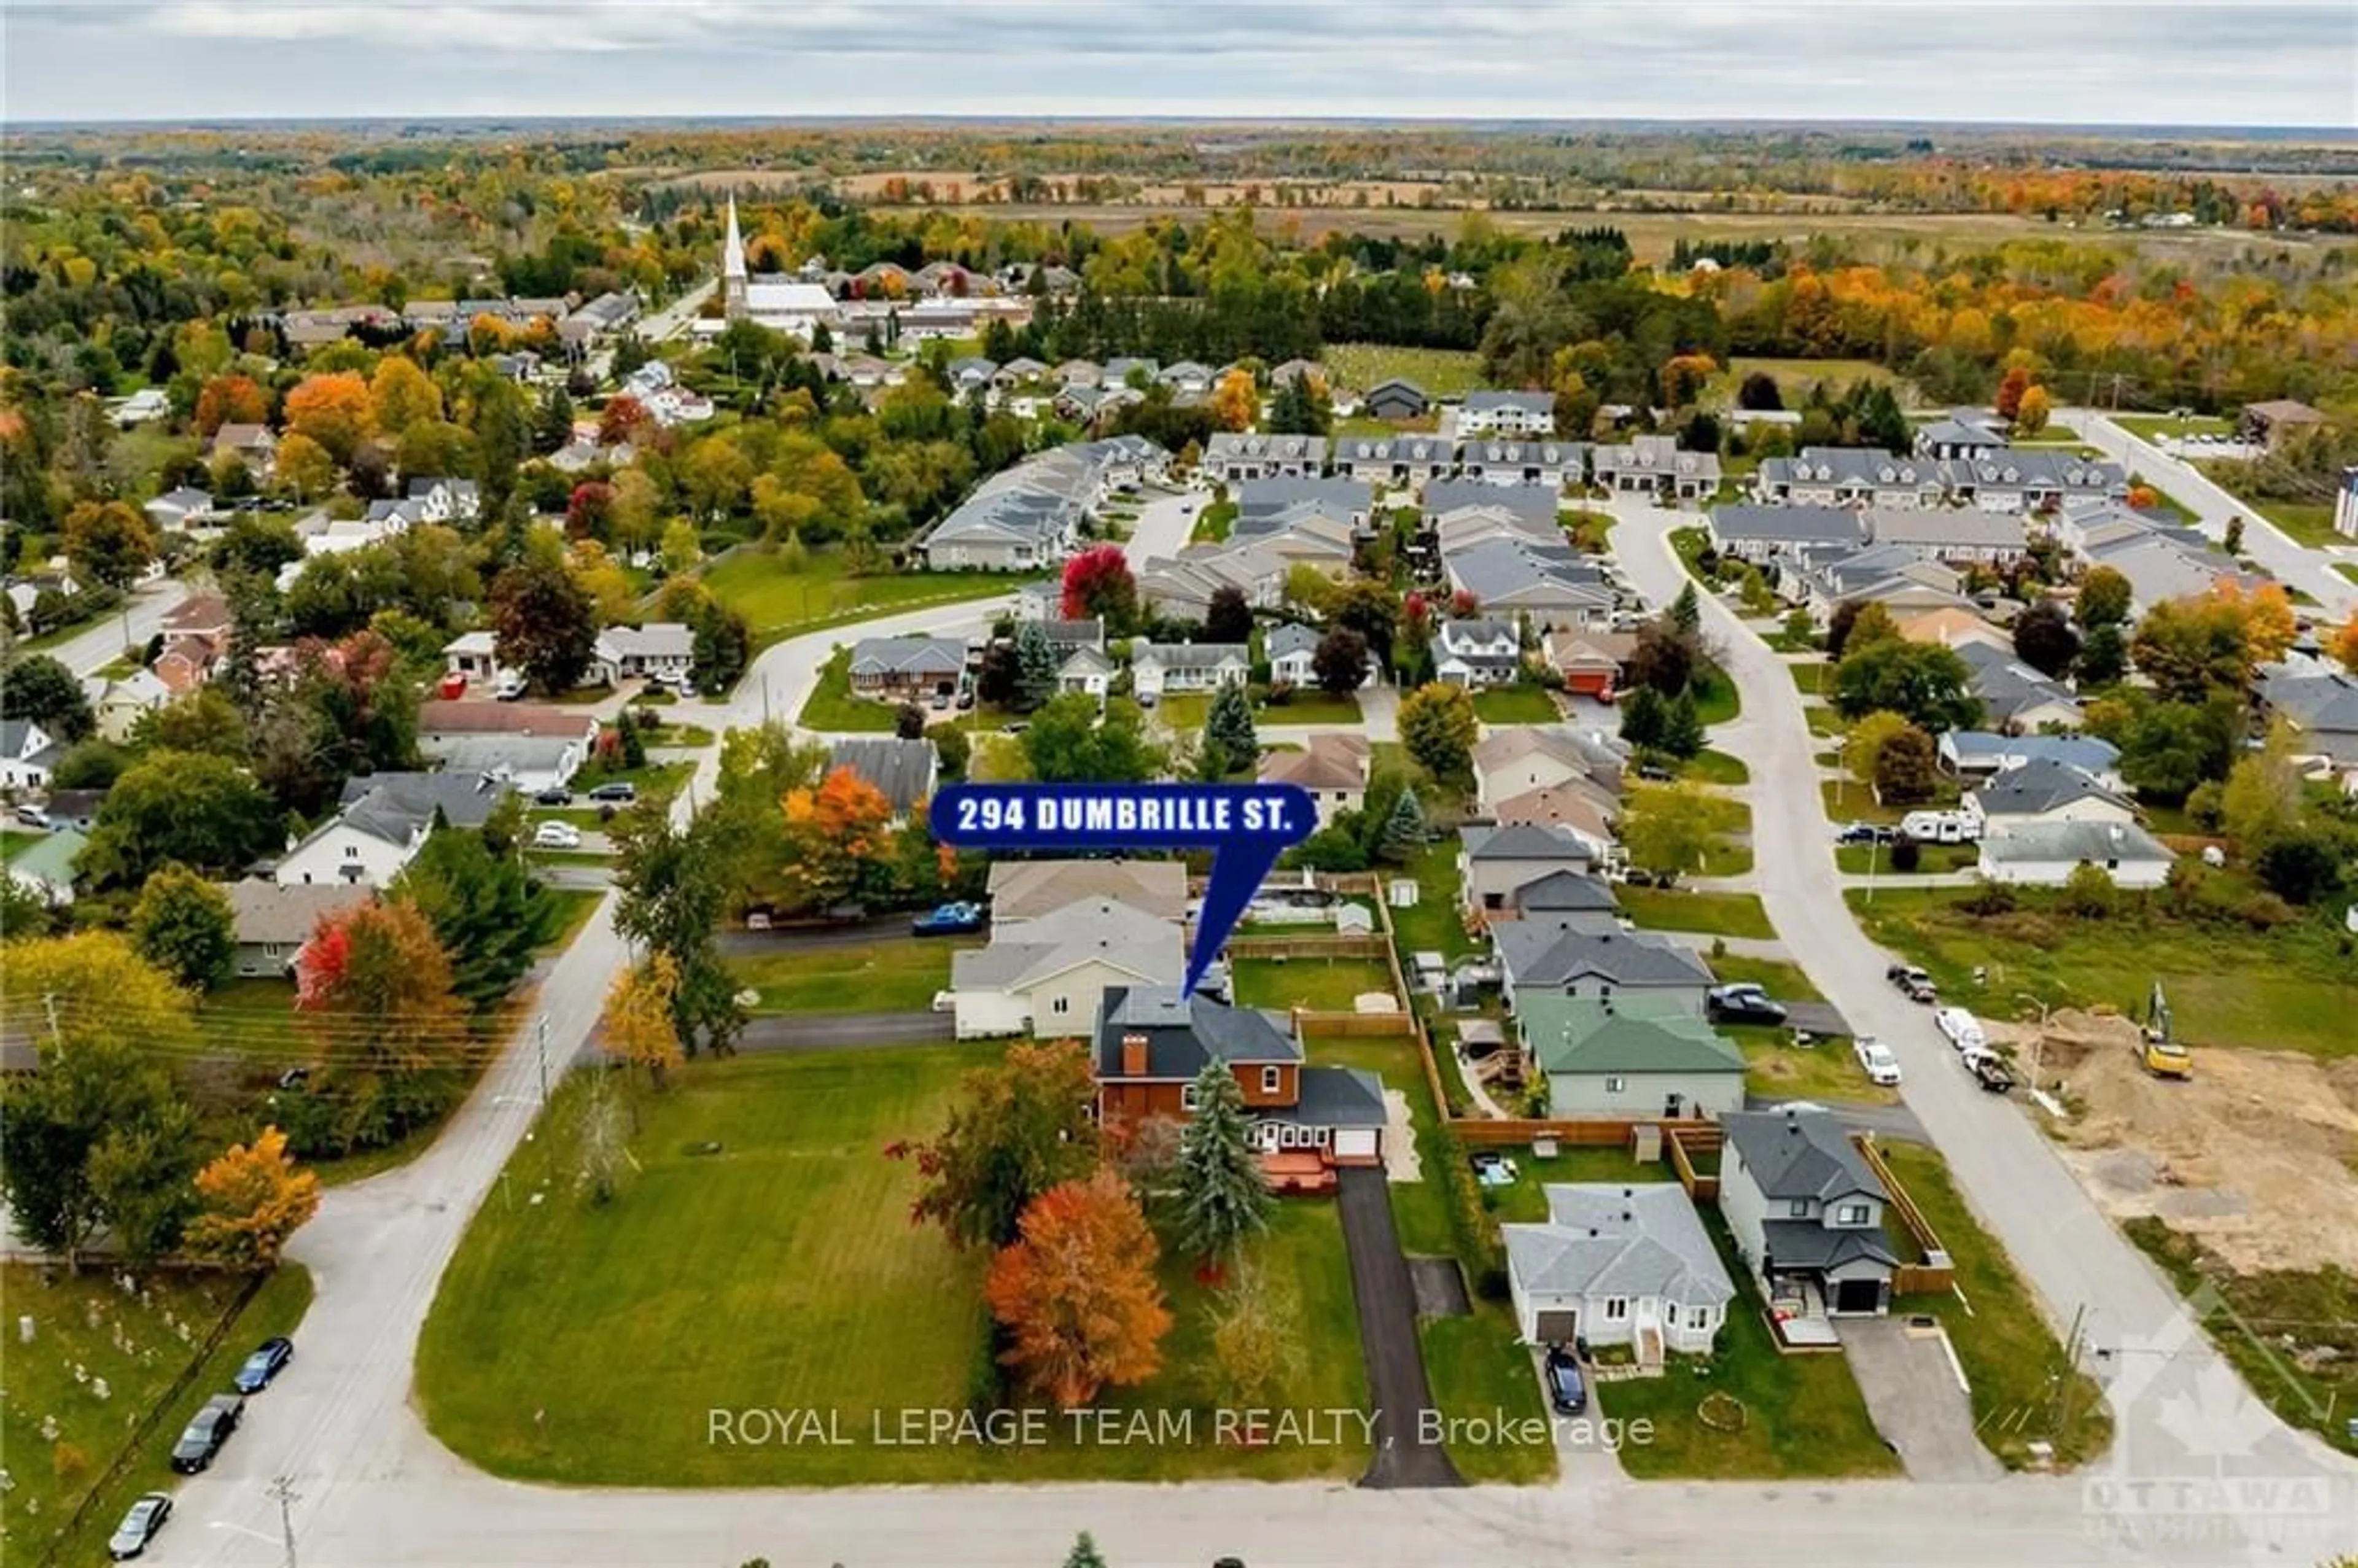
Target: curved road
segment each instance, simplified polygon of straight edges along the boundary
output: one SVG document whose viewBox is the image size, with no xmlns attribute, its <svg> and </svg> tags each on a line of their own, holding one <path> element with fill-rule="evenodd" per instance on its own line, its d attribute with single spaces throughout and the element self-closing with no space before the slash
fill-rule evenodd
<svg viewBox="0 0 2358 1568">
<path fill-rule="evenodd" d="M 291 1249 L 319 1285 L 293 1373 L 251 1405 L 246 1426 L 211 1473 L 187 1482 L 153 1561 L 276 1568 L 280 1512 L 265 1487 L 284 1474 L 298 1496 L 289 1513 L 303 1563 L 349 1568 L 503 1563 L 725 1567 L 758 1555 L 785 1564 L 1033 1567 L 1060 1560 L 1076 1530 L 1090 1530 L 1118 1568 L 1203 1563 L 1234 1552 L 1259 1568 L 1289 1563 L 1372 1568 L 1597 1560 L 1695 1565 L 1803 1558 L 1814 1564 L 2236 1563 L 2258 1560 L 2242 1544 L 2248 1516 L 2200 1515 L 2191 1528 L 2121 1511 L 2074 1477 L 1940 1488 L 1905 1484 L 1633 1484 L 1596 1467 L 1552 1487 L 1378 1493 L 1333 1485 L 1065 1486 L 794 1491 L 568 1489 L 503 1483 L 469 1468 L 429 1436 L 411 1402 L 415 1347 L 438 1277 L 536 1111 L 544 1069 L 535 1031 L 516 1040 L 430 1150 L 407 1166 L 331 1194 Z M 1712 610 L 1748 707 L 1720 741 L 1753 765 L 1761 883 L 1772 914 L 1812 977 L 1846 1014 L 1891 1041 L 1910 1069 L 1909 1101 L 2053 1310 L 2094 1306 L 2100 1343 L 2116 1344 L 2174 1317 L 2175 1301 L 2093 1210 L 2019 1114 L 1966 1089 L 1918 1014 L 1880 985 L 1880 959 L 1841 907 L 1798 699 L 1767 650 Z M 715 719 L 758 723 L 765 682 L 775 712 L 797 713 L 833 643 L 853 635 L 961 631 L 987 621 L 1002 600 L 880 619 L 773 645 Z M 543 983 L 551 1079 L 586 1041 L 624 949 L 602 905 Z M 2327 1509 L 2294 1516 L 2296 1564 L 2358 1545 L 2347 1466 L 2268 1423 L 2244 1469 L 2317 1482 L 2335 1464 Z M 1676 590 L 1678 568 L 1663 542 L 1670 514 L 1628 514 L 1617 537 L 1646 591 Z M 2161 1435 L 2149 1400 L 2130 1401 L 2122 1455 L 2136 1476 L 2176 1474 L 2187 1453 Z M 1187 507 L 1159 503 L 1132 547 L 1152 554 L 1184 539 Z M 2174 1360 L 2147 1357 L 2160 1394 L 2180 1391 L 2213 1359 L 2199 1342 Z M 717 755 L 708 754 L 678 810 L 708 797 Z M 647 1421 L 702 1420 L 684 1410 L 646 1411 Z M 2198 1473 L 2215 1479 L 2225 1462 L 2201 1459 Z"/>
</svg>

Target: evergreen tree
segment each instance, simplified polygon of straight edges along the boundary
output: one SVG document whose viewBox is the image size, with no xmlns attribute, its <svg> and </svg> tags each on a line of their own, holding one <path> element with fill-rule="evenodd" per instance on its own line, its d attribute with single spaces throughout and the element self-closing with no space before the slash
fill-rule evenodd
<svg viewBox="0 0 2358 1568">
<path fill-rule="evenodd" d="M 1621 700 L 1620 737 L 1633 747 L 1641 751 L 1660 749 L 1667 726 L 1668 716 L 1664 700 L 1653 687 L 1640 685 L 1628 693 Z"/>
<path fill-rule="evenodd" d="M 543 455 L 557 451 L 570 442 L 575 411 L 572 400 L 563 386 L 552 390 L 541 404 L 535 427 L 533 446 L 535 451 Z"/>
<path fill-rule="evenodd" d="M 1705 731 L 1697 713 L 1693 689 L 1689 687 L 1671 699 L 1664 710 L 1662 727 L 1657 744 L 1660 750 L 1681 759 L 1692 759 L 1704 748 Z"/>
<path fill-rule="evenodd" d="M 1217 752 L 1222 760 L 1221 773 L 1254 766 L 1259 759 L 1258 739 L 1247 693 L 1241 686 L 1223 685 L 1215 695 L 1207 713 L 1204 737 L 1206 752 Z"/>
<path fill-rule="evenodd" d="M 1036 622 L 1026 622 L 1019 631 L 1017 641 L 1017 691 L 1021 706 L 1027 709 L 1039 708 L 1056 693 L 1057 665 L 1044 625 Z"/>
<path fill-rule="evenodd" d="M 1426 820 L 1419 799 L 1413 788 L 1403 788 L 1382 827 L 1377 851 L 1379 858 L 1396 863 L 1407 863 L 1424 845 L 1426 834 Z"/>
<path fill-rule="evenodd" d="M 1188 1125 L 1176 1171 L 1177 1215 L 1183 1245 L 1209 1263 L 1233 1254 L 1247 1238 L 1266 1229 L 1271 1197 L 1258 1152 L 1251 1147 L 1240 1087 L 1225 1062 L 1208 1062 L 1195 1080 L 1195 1112 Z"/>
<path fill-rule="evenodd" d="M 1696 586 L 1689 580 L 1668 611 L 1671 623 L 1679 633 L 1691 636 L 1700 632 L 1701 613 Z"/>
<path fill-rule="evenodd" d="M 1086 1531 L 1079 1534 L 1062 1568 L 1107 1568 L 1106 1562 L 1090 1535 Z"/>
</svg>

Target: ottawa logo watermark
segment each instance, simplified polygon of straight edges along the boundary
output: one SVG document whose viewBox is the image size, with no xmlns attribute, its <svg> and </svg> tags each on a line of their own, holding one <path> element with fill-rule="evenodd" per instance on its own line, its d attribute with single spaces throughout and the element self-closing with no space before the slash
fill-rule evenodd
<svg viewBox="0 0 2358 1568">
<path fill-rule="evenodd" d="M 2255 1377 L 2275 1378 L 2320 1423 L 2327 1418 L 2269 1344 L 2207 1284 L 2189 1298 L 2159 1331 L 2094 1351 L 2094 1370 L 2104 1384 L 2120 1428 L 2111 1453 L 2082 1476 L 2083 1532 L 2160 1554 L 2194 1546 L 2254 1563 L 2304 1563 L 2358 1547 L 2358 1487 L 2329 1460 L 2321 1460 L 2266 1406 L 2204 1334 L 2202 1323 L 2214 1322 L 2221 1339 L 2238 1339 L 2251 1347 Z"/>
</svg>

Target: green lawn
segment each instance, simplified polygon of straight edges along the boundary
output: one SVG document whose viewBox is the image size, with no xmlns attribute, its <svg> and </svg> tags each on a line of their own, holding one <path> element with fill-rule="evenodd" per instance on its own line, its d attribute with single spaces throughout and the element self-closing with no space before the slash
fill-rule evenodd
<svg viewBox="0 0 2358 1568">
<path fill-rule="evenodd" d="M 1786 408 L 1801 408 L 1812 386 L 1825 384 L 1829 393 L 1845 392 L 1859 380 L 1898 387 L 1902 384 L 1891 371 L 1872 362 L 1854 359 L 1799 359 L 1736 356 L 1707 383 L 1704 395 L 1704 404 L 1724 409 L 1723 421 L 1740 428 L 1746 412 L 1734 406 L 1736 394 L 1747 375 L 1763 372 L 1776 380 Z"/>
<path fill-rule="evenodd" d="M 744 615 L 757 642 L 765 643 L 791 632 L 816 630 L 896 610 L 995 597 L 1012 592 L 1031 578 L 1013 574 L 909 571 L 855 577 L 847 574 L 839 553 L 815 549 L 802 572 L 787 571 L 776 555 L 748 546 L 714 562 L 705 570 L 702 579 L 717 599 Z"/>
<path fill-rule="evenodd" d="M 898 706 L 853 695 L 849 683 L 849 647 L 838 648 L 824 665 L 797 721 L 803 728 L 825 732 L 844 731 L 891 733 L 895 730 Z"/>
<path fill-rule="evenodd" d="M 555 951 L 567 946 L 592 915 L 603 895 L 593 891 L 579 889 L 547 888 L 543 891 L 544 906 L 546 911 L 540 946 L 545 951 Z"/>
<path fill-rule="evenodd" d="M 1195 734 L 1202 730 L 1208 714 L 1210 699 L 1207 695 L 1189 693 L 1161 697 L 1149 712 L 1174 734 Z"/>
<path fill-rule="evenodd" d="M 2320 916 L 2266 934 L 2234 925 L 2176 919 L 2125 893 L 2121 912 L 2104 921 L 2081 920 L 2061 913 L 2056 895 L 2025 890 L 2015 914 L 1980 918 L 1956 907 L 1970 889 L 1886 889 L 1868 903 L 1862 888 L 1844 895 L 1870 935 L 1926 968 L 1949 999 L 1973 1006 L 1972 969 L 1987 966 L 1987 991 L 2002 1013 L 2019 1011 L 2015 993 L 2026 991 L 2052 1005 L 2107 1003 L 2133 1016 L 2142 1008 L 2153 979 L 2164 980 L 2180 1035 L 2197 1050 L 2235 1045 L 2306 1051 L 2325 1057 L 2358 1057 L 2358 1035 L 2347 1023 L 2358 1005 L 2358 975 L 2331 921 Z"/>
<path fill-rule="evenodd" d="M 1255 710 L 1258 722 L 1274 726 L 1308 725 L 1358 726 L 1364 718 L 1356 696 L 1335 697 L 1316 690 L 1297 690 L 1282 704 L 1265 702 Z"/>
<path fill-rule="evenodd" d="M 2358 564 L 2341 561 L 2332 562 L 2332 570 L 2353 583 L 2358 583 Z"/>
<path fill-rule="evenodd" d="M 1238 1005 L 1282 1010 L 1300 1007 L 1312 1011 L 1353 1011 L 1357 996 L 1369 992 L 1392 995 L 1392 985 L 1388 967 L 1375 960 L 1306 958 L 1284 959 L 1238 959 L 1232 966 Z"/>
<path fill-rule="evenodd" d="M 1974 1416 L 1984 1444 L 2010 1468 L 2022 1468 L 2031 1461 L 2028 1444 L 2037 1440 L 2052 1443 L 2059 1465 L 2071 1467 L 2097 1456 L 2110 1442 L 2113 1422 L 2099 1389 L 2084 1373 L 2071 1372 L 2062 1346 L 2000 1245 L 1982 1229 L 1953 1184 L 1939 1154 L 1926 1146 L 1888 1142 L 1878 1147 L 1888 1165 L 1951 1256 L 1963 1302 L 1954 1292 L 1903 1297 L 1894 1310 L 1933 1313 L 1942 1320 L 1972 1390 Z"/>
<path fill-rule="evenodd" d="M 1777 935 L 1758 895 L 1747 893 L 1711 892 L 1624 886 L 1615 889 L 1624 913 L 1640 927 L 1772 940 Z"/>
<path fill-rule="evenodd" d="M 2224 417 L 2213 416 L 2194 416 L 2181 419 L 2158 415 L 2115 414 L 2107 416 L 2121 428 L 2146 440 L 2204 434 L 2224 436 L 2234 434 L 2234 425 Z"/>
<path fill-rule="evenodd" d="M 1456 865 L 1457 841 L 1451 836 L 1425 848 L 1406 870 L 1421 888 L 1417 905 L 1390 911 L 1400 950 L 1405 955 L 1422 950 L 1437 951 L 1453 957 L 1476 953 L 1480 946 L 1466 934 Z"/>
<path fill-rule="evenodd" d="M 1825 738 L 1834 738 L 1845 736 L 1850 727 L 1849 721 L 1832 707 L 1822 705 L 1804 705 L 1805 724 L 1812 735 Z"/>
<path fill-rule="evenodd" d="M 1625 1445 L 1620 1456 L 1628 1474 L 1639 1478 L 1779 1479 L 1824 1476 L 1897 1476 L 1902 1467 L 1883 1442 L 1841 1354 L 1781 1356 L 1774 1346 L 1757 1292 L 1714 1207 L 1704 1206 L 1704 1218 L 1738 1289 L 1711 1358 L 1671 1356 L 1665 1376 L 1597 1385 L 1593 1390 L 1596 1412 L 1627 1422 L 1645 1419 L 1652 1424 L 1652 1442 Z M 1713 1393 L 1724 1394 L 1742 1406 L 1741 1423 L 1725 1432 L 1700 1418 L 1699 1406 Z M 1714 1400 L 1714 1414 L 1728 1401 Z"/>
<path fill-rule="evenodd" d="M 1825 695 L 1826 681 L 1832 668 L 1831 663 L 1823 659 L 1784 662 L 1784 666 L 1799 690 L 1806 697 Z"/>
<path fill-rule="evenodd" d="M 1714 665 L 1706 662 L 1700 666 L 1693 685 L 1698 717 L 1705 726 L 1729 722 L 1739 716 L 1741 706 L 1740 695 L 1734 682 Z"/>
<path fill-rule="evenodd" d="M 16 856 L 47 836 L 41 833 L 16 828 L 0 828 L 0 865 L 13 861 Z"/>
<path fill-rule="evenodd" d="M 1839 845 L 1834 851 L 1839 870 L 1846 873 L 1886 875 L 1920 874 L 1974 870 L 1978 865 L 1978 845 L 1970 844 L 1919 844 L 1919 862 L 1913 874 L 1895 871 L 1889 846 Z M 1853 797 L 1864 797 L 1866 792 L 1853 785 Z"/>
<path fill-rule="evenodd" d="M 312 1297 L 310 1276 L 291 1265 L 272 1275 L 231 1322 L 215 1351 L 199 1360 L 203 1337 L 235 1309 L 243 1279 L 210 1273 L 159 1273 L 141 1281 L 148 1300 L 123 1295 L 114 1271 L 103 1268 L 47 1281 L 38 1266 L 10 1263 L 0 1273 L 11 1323 L 0 1444 L 8 1454 L 12 1488 L 0 1496 L 7 1553 L 12 1561 L 94 1562 L 103 1560 L 105 1541 L 137 1494 L 172 1486 L 168 1453 L 181 1429 L 208 1397 L 226 1388 L 235 1368 L 262 1338 L 294 1332 Z M 101 1478 L 132 1439 L 134 1424 L 154 1410 L 183 1373 L 193 1373 L 162 1410 L 123 1476 L 99 1491 Z M 77 1365 L 110 1387 L 104 1401 L 71 1375 Z M 16 1342 L 14 1318 L 31 1317 L 36 1337 L 30 1346 Z M 193 1338 L 185 1342 L 165 1321 L 167 1314 L 188 1325 Z M 40 1434 L 45 1415 L 58 1422 L 54 1443 Z M 69 1528 L 86 1498 L 90 1506 L 79 1527 Z M 287 1379 L 306 1376 L 299 1359 Z"/>
<path fill-rule="evenodd" d="M 1747 1063 L 1747 1088 L 1753 1093 L 1782 1098 L 1879 1104 L 1896 1103 L 1900 1098 L 1896 1090 L 1873 1085 L 1859 1067 L 1848 1039 L 1823 1040 L 1808 1048 L 1793 1044 L 1790 1030 L 1736 1024 L 1722 1031 L 1741 1048 Z"/>
<path fill-rule="evenodd" d="M 1574 547 L 1587 554 L 1603 555 L 1609 551 L 1609 536 L 1617 520 L 1612 514 L 1590 510 L 1559 512 L 1559 522 L 1571 532 Z"/>
<path fill-rule="evenodd" d="M 1678 766 L 1681 777 L 1706 784 L 1728 786 L 1742 785 L 1749 782 L 1749 769 L 1741 760 L 1723 752 L 1708 749 Z"/>
<path fill-rule="evenodd" d="M 1858 822 L 1887 825 L 1898 823 L 1911 810 L 1923 808 L 1884 804 L 1877 800 L 1871 789 L 1849 778 L 1823 778 L 1819 784 L 1824 811 L 1834 823 Z"/>
<path fill-rule="evenodd" d="M 1190 535 L 1190 543 L 1219 543 L 1227 540 L 1240 510 L 1237 502 L 1225 500 L 1209 503 L 1199 512 Z"/>
<path fill-rule="evenodd" d="M 1368 1457 L 1364 1444 L 1221 1446 L 1209 1436 L 1219 1385 L 1206 1365 L 1209 1294 L 1183 1260 L 1162 1270 L 1176 1318 L 1159 1374 L 1142 1386 L 1102 1393 L 1099 1406 L 1191 1421 L 1192 1442 L 1083 1444 L 1061 1419 L 1044 1422 L 1044 1443 L 882 1444 L 875 1423 L 903 1410 L 963 1411 L 985 1348 L 980 1255 L 954 1252 L 936 1228 L 909 1223 L 916 1171 L 885 1155 L 886 1145 L 939 1129 L 961 1070 L 990 1059 L 971 1046 L 760 1056 L 692 1064 L 665 1093 L 636 1101 L 635 1169 L 617 1200 L 597 1207 L 566 1173 L 569 1138 L 556 1132 L 524 1146 L 471 1227 L 441 1284 L 420 1344 L 416 1399 L 432 1431 L 465 1459 L 504 1476 L 578 1484 L 729 1487 L 1235 1476 L 1356 1479 Z M 1368 1398 L 1347 1261 L 1331 1203 L 1282 1204 L 1259 1250 L 1277 1283 L 1301 1303 L 1301 1365 L 1265 1402 L 1274 1407 L 1366 1410 Z M 709 1437 L 708 1411 L 812 1410 L 833 1423 L 842 1444 L 733 1444 Z M 561 1129 L 588 1086 L 579 1076 L 565 1086 L 551 1114 Z"/>
<path fill-rule="evenodd" d="M 1479 356 L 1471 351 L 1369 344 L 1340 343 L 1327 345 L 1322 356 L 1332 384 L 1365 394 L 1387 379 L 1401 378 L 1413 382 L 1433 399 L 1455 396 L 1483 385 Z"/>
<path fill-rule="evenodd" d="M 1544 1223 L 1548 1217 L 1544 1187 L 1550 1184 L 1655 1183 L 1672 1180 L 1674 1173 L 1666 1162 L 1641 1163 L 1631 1159 L 1626 1146 L 1566 1146 L 1552 1158 L 1540 1159 L 1522 1148 L 1501 1151 L 1515 1162 L 1518 1178 L 1511 1185 L 1484 1189 L 1485 1201 L 1504 1223 Z"/>
<path fill-rule="evenodd" d="M 767 1014 L 928 1011 L 936 992 L 949 988 L 953 952 L 978 943 L 904 936 L 864 944 L 797 946 L 756 957 L 733 957 L 728 967 L 740 984 L 761 992 L 753 1011 Z"/>
<path fill-rule="evenodd" d="M 2219 1264 L 2196 1240 L 2154 1217 L 2126 1219 L 2123 1228 L 2188 1298 L 2204 1303 L 2203 1324 L 2220 1351 L 2242 1373 L 2247 1385 L 2286 1422 L 2310 1432 L 2347 1453 L 2358 1453 L 2358 1443 L 2342 1418 L 2358 1407 L 2358 1279 L 2338 1269 L 2243 1274 Z M 2297 1349 L 2328 1348 L 2339 1354 L 2299 1364 Z M 2277 1337 L 2288 1330 L 2297 1338 L 2296 1349 L 2288 1349 Z"/>
<path fill-rule="evenodd" d="M 1541 687 L 1516 685 L 1481 691 L 1473 697 L 1476 717 L 1489 725 L 1525 725 L 1555 723 L 1563 717 L 1551 693 Z"/>
<path fill-rule="evenodd" d="M 1823 1001 L 1823 995 L 1799 964 L 1729 954 L 1705 957 L 1710 968 L 1720 982 L 1729 984 L 1748 982 L 1762 987 L 1774 1000 Z"/>
</svg>

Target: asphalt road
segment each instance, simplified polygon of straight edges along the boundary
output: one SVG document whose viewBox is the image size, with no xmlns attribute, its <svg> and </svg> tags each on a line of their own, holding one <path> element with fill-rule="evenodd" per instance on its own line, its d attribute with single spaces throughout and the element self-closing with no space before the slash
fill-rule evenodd
<svg viewBox="0 0 2358 1568">
<path fill-rule="evenodd" d="M 142 647 L 161 630 L 164 618 L 180 604 L 188 593 L 187 584 L 167 578 L 137 589 L 128 599 L 127 611 L 121 608 L 73 636 L 46 650 L 77 676 L 88 676 L 120 656 L 127 647 Z"/>
</svg>

